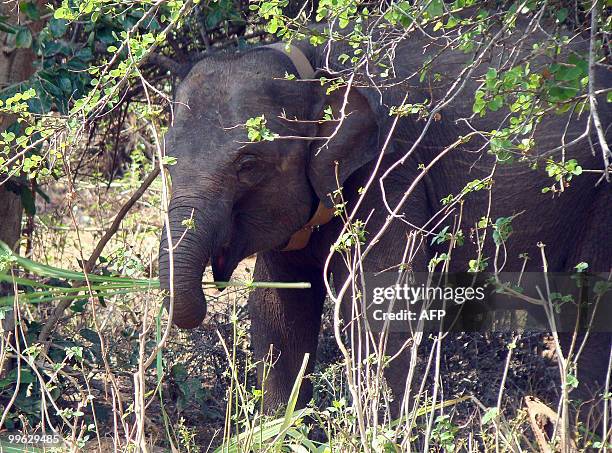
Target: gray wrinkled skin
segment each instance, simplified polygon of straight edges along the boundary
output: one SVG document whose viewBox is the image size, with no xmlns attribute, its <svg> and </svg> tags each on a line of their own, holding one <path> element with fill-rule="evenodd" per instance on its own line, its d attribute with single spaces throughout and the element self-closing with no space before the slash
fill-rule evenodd
<svg viewBox="0 0 612 453">
<path fill-rule="evenodd" d="M 228 280 L 240 260 L 257 252 L 256 281 L 310 281 L 311 290 L 259 289 L 248 299 L 252 322 L 252 340 L 257 358 L 263 358 L 273 343 L 278 359 L 266 385 L 266 403 L 273 407 L 286 401 L 305 352 L 315 356 L 324 298 L 323 263 L 342 226 L 337 218 L 314 233 L 304 251 L 280 252 L 292 234 L 307 222 L 321 199 L 329 204 L 328 194 L 337 187 L 336 165 L 345 200 L 352 207 L 372 170 L 393 118 L 388 115 L 388 106 L 400 104 L 407 88 L 411 104 L 432 97 L 435 103 L 445 96 L 461 67 L 473 56 L 449 51 L 435 63 L 431 73 L 442 73 L 442 80 L 420 82 L 418 73 L 402 85 L 385 91 L 381 97 L 377 91 L 353 88 L 349 94 L 348 117 L 329 146 L 316 153 L 322 142 L 286 139 L 247 144 L 244 129 L 231 127 L 264 113 L 270 129 L 282 136 L 322 137 L 334 132 L 335 123 L 301 123 L 278 118 L 320 120 L 327 104 L 340 111 L 344 90 L 326 96 L 319 83 L 283 80 L 285 73 L 297 73 L 288 57 L 274 49 L 255 49 L 242 54 L 214 56 L 197 64 L 179 87 L 174 122 L 166 141 L 167 152 L 179 160 L 170 170 L 173 186 L 169 215 L 174 245 L 186 230 L 180 223 L 193 214 L 196 228 L 187 232 L 174 251 L 175 325 L 191 329 L 202 322 L 207 311 L 200 284 L 204 268 L 210 260 L 216 280 Z M 525 163 L 498 166 L 494 179 L 491 219 L 519 214 L 512 223 L 514 231 L 507 243 L 506 270 L 520 270 L 522 252 L 530 255 L 526 271 L 542 270 L 538 242 L 546 244 L 549 271 L 566 271 L 582 260 L 590 263 L 590 270 L 608 272 L 611 266 L 612 247 L 608 236 L 612 222 L 610 183 L 595 185 L 600 175 L 589 172 L 573 179 L 571 187 L 558 197 L 540 193 L 547 180 L 542 164 L 536 172 Z M 458 194 L 467 182 L 489 175 L 496 159 L 480 149 L 484 142 L 476 138 L 450 152 L 428 173 L 402 208 L 403 220 L 421 227 L 442 207 L 440 200 L 450 194 Z M 460 136 L 472 131 L 460 118 L 470 118 L 477 81 L 501 56 L 503 48 L 498 45 L 467 83 L 464 92 L 443 110 L 411 157 L 384 181 L 387 200 L 393 207 L 426 164 Z M 401 262 L 406 235 L 413 228 L 398 218 L 364 261 L 366 271 L 378 271 Z M 482 190 L 467 197 L 460 216 L 467 244 L 453 251 L 452 270 L 466 270 L 468 260 L 476 258 L 476 246 L 468 236 L 475 223 L 487 213 L 489 191 Z M 425 124 L 411 116 L 400 120 L 378 174 L 383 172 L 411 147 Z M 397 49 L 396 68 L 399 78 L 410 76 L 435 49 L 423 50 L 427 37 L 413 36 Z M 580 382 L 601 382 L 611 337 L 601 334 L 586 351 Z M 567 123 L 567 115 L 550 115 L 537 127 L 535 156 L 558 147 Z M 367 194 L 357 218 L 364 219 L 374 212 L 366 228 L 371 238 L 387 217 L 378 183 Z M 594 155 L 586 138 L 565 151 L 585 168 L 601 169 L 601 152 L 593 132 Z M 424 271 L 436 250 L 427 237 L 412 264 L 413 270 Z M 472 121 L 473 126 L 486 132 L 496 128 L 508 112 L 504 109 Z M 402 393 L 406 367 L 399 359 L 386 376 L 397 395 Z M 160 281 L 163 288 L 169 288 L 169 265 L 164 231 L 160 246 Z M 570 142 L 585 130 L 588 113 L 573 116 L 565 141 Z M 329 270 L 338 289 L 348 275 L 343 261 L 336 255 Z M 316 69 L 323 62 L 318 50 L 299 44 Z M 610 126 L 611 109 L 602 97 L 599 103 L 603 125 Z M 610 73 L 597 73 L 599 87 L 611 87 Z M 482 254 L 492 258 L 495 252 L 490 238 Z M 460 214 L 456 209 L 441 226 L 454 224 Z M 310 398 L 311 387 L 303 385 L 301 405 Z M 391 336 L 390 350 L 406 338 Z M 531 64 L 533 69 L 549 62 L 543 58 Z M 516 35 L 503 42 L 511 48 L 516 41 Z M 331 62 L 341 51 L 333 49 Z"/>
</svg>

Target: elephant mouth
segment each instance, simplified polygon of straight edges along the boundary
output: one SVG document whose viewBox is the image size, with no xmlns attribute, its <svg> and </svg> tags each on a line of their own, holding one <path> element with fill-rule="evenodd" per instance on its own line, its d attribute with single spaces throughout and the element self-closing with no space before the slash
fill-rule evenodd
<svg viewBox="0 0 612 453">
<path fill-rule="evenodd" d="M 225 246 L 212 256 L 211 262 L 214 280 L 218 282 L 222 282 L 229 281 L 234 271 L 238 264 L 239 260 L 229 247 Z"/>
</svg>

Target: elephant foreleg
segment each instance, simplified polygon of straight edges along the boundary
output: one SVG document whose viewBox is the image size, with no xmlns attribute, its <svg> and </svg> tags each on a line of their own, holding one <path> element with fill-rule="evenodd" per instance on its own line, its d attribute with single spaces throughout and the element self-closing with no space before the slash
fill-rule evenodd
<svg viewBox="0 0 612 453">
<path fill-rule="evenodd" d="M 612 224 L 612 193 L 608 187 L 602 187 L 592 194 L 593 201 L 587 216 L 583 221 L 582 230 L 576 239 L 576 243 L 573 252 L 568 256 L 566 266 L 568 271 L 573 271 L 575 265 L 581 262 L 588 262 L 590 271 L 600 273 L 605 279 L 612 269 L 612 248 L 609 237 L 609 229 Z M 612 350 L 612 333 L 608 328 L 604 331 L 597 331 L 591 332 L 578 361 L 578 374 L 579 386 L 572 392 L 570 397 L 592 402 L 580 410 L 583 419 L 592 412 L 594 416 L 595 425 L 601 422 L 603 411 L 603 395 L 604 385 L 607 379 L 609 358 Z M 565 355 L 569 352 L 572 341 L 572 334 L 563 333 L 559 335 L 562 350 Z M 610 312 L 602 307 L 599 310 L 599 326 L 610 325 L 608 320 L 600 318 Z M 584 341 L 584 334 L 578 334 L 575 342 L 574 353 Z M 604 304 L 609 303 L 609 299 L 605 295 L 600 303 Z"/>
<path fill-rule="evenodd" d="M 293 253 L 273 252 L 266 252 L 258 255 L 254 275 L 255 281 L 294 282 L 309 281 L 312 287 L 308 289 L 257 289 L 251 294 L 248 303 L 251 320 L 251 340 L 258 365 L 258 383 L 264 390 L 264 406 L 267 411 L 272 411 L 287 403 L 296 378 L 306 353 L 310 354 L 307 373 L 312 371 L 315 362 L 323 303 L 325 294 L 322 284 L 319 270 L 301 266 Z M 305 406 L 312 396 L 312 384 L 306 379 L 302 382 L 298 406 Z M 263 384 L 264 370 L 266 375 Z"/>
</svg>

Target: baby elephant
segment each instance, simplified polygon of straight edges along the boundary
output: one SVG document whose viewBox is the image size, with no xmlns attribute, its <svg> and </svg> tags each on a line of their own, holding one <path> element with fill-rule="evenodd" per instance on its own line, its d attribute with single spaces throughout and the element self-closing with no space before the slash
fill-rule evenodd
<svg viewBox="0 0 612 453">
<path fill-rule="evenodd" d="M 578 262 L 588 263 L 590 271 L 609 272 L 611 268 L 612 197 L 609 184 L 596 172 L 583 172 L 545 194 L 542 189 L 549 184 L 546 163 L 575 160 L 584 168 L 602 168 L 600 137 L 587 124 L 589 115 L 553 114 L 543 116 L 529 134 L 530 149 L 512 163 L 504 163 L 503 144 L 496 154 L 488 153 L 490 133 L 506 123 L 511 113 L 505 104 L 481 117 L 474 114 L 474 97 L 494 64 L 512 51 L 525 30 L 519 23 L 514 34 L 503 38 L 483 56 L 432 45 L 436 33 L 414 33 L 395 47 L 395 75 L 384 80 L 384 87 L 374 88 L 364 73 L 342 73 L 346 82 L 333 91 L 318 78 L 334 79 L 344 68 L 325 66 L 346 51 L 340 43 L 324 50 L 302 42 L 289 46 L 266 46 L 239 53 L 212 55 L 194 66 L 178 87 L 174 121 L 166 136 L 166 149 L 178 162 L 169 168 L 172 184 L 168 231 L 162 233 L 160 248 L 160 284 L 168 290 L 173 276 L 173 322 L 180 328 L 196 328 L 206 317 L 206 303 L 200 282 L 209 261 L 216 281 L 228 281 L 240 260 L 256 253 L 255 281 L 310 282 L 310 289 L 256 289 L 249 298 L 253 345 L 257 358 L 264 359 L 272 348 L 275 364 L 267 379 L 265 401 L 271 407 L 286 403 L 306 352 L 311 356 L 307 372 L 313 369 L 324 300 L 328 292 L 345 297 L 341 312 L 346 327 L 354 321 L 350 284 L 353 273 L 405 269 L 421 273 L 450 254 L 447 271 L 490 270 L 503 265 L 503 271 L 542 271 L 544 250 L 548 272 L 573 271 Z M 579 373 L 580 389 L 596 391 L 604 383 L 611 344 L 610 334 L 598 333 L 583 351 Z M 404 390 L 409 353 L 399 349 L 409 335 L 396 331 L 389 335 L 387 355 L 398 353 L 385 375 L 399 406 Z M 531 45 L 547 38 L 534 32 L 515 59 L 530 58 L 530 72 L 544 74 L 553 62 L 546 55 L 530 55 Z M 599 100 L 599 115 L 609 141 L 610 104 Z M 596 69 L 597 87 L 612 87 L 611 74 Z M 349 213 L 354 242 L 338 241 Z M 359 267 L 346 260 L 346 251 L 357 244 L 361 255 Z M 299 399 L 302 405 L 311 397 L 312 388 L 305 382 Z M 401 113 L 406 103 L 425 106 L 423 112 Z M 422 64 L 430 58 L 429 77 L 420 78 Z M 173 274 L 170 265 L 168 236 L 172 241 Z M 573 51 L 584 52 L 586 43 L 575 43 Z M 186 228 L 184 219 L 193 219 L 194 228 Z M 568 348 L 568 336 L 561 336 L 562 345 Z M 457 243 L 449 251 L 449 238 Z M 463 71 L 475 60 L 470 73 Z M 462 85 L 454 83 L 461 73 Z"/>
</svg>

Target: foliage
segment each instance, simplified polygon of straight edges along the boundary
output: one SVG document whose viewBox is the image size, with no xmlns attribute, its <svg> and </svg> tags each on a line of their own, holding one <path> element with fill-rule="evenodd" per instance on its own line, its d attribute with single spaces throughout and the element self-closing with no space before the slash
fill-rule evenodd
<svg viewBox="0 0 612 453">
<path fill-rule="evenodd" d="M 542 22 L 550 32 L 529 51 L 529 58 L 492 63 L 481 73 L 471 73 L 472 58 L 461 70 L 479 84 L 475 92 L 448 92 L 463 97 L 474 121 L 505 115 L 497 127 L 477 132 L 499 166 L 528 162 L 543 192 L 558 197 L 587 171 L 603 171 L 586 167 L 563 148 L 543 156 L 535 155 L 537 130 L 544 117 L 567 115 L 594 115 L 590 96 L 592 67 L 609 65 L 609 35 L 612 20 L 600 2 L 576 2 L 443 0 L 372 2 L 337 0 L 298 3 L 285 0 L 188 0 L 111 2 L 106 0 L 61 0 L 48 3 L 25 1 L 19 3 L 20 19 L 0 16 L 0 30 L 8 36 L 6 52 L 26 48 L 35 56 L 33 77 L 0 89 L 0 112 L 10 123 L 0 134 L 0 183 L 21 196 L 29 216 L 40 215 L 44 228 L 77 229 L 78 256 L 59 266 L 48 264 L 49 252 L 43 247 L 26 250 L 36 261 L 11 253 L 4 245 L 0 251 L 0 283 L 18 289 L 0 297 L 3 316 L 13 316 L 10 306 L 22 310 L 18 324 L 26 332 L 14 346 L 6 345 L 19 365 L 0 379 L 0 394 L 5 408 L 4 425 L 10 429 L 39 429 L 44 420 L 58 427 L 77 449 L 101 435 L 96 419 L 101 410 L 89 386 L 91 376 L 111 376 L 114 368 L 133 386 L 134 400 L 125 405 L 116 380 L 110 386 L 114 404 L 122 405 L 118 423 L 127 433 L 144 424 L 143 402 L 158 404 L 163 444 L 197 451 L 197 435 L 187 418 L 194 405 L 211 406 L 211 393 L 194 374 L 202 371 L 169 355 L 160 312 L 160 295 L 152 291 L 159 283 L 151 277 L 154 265 L 134 250 L 131 235 L 98 258 L 94 272 L 83 272 L 85 259 L 78 224 L 80 219 L 94 212 L 108 214 L 117 205 L 101 203 L 84 211 L 76 202 L 87 184 L 128 193 L 140 185 L 145 173 L 176 163 L 157 149 L 171 120 L 172 96 L 178 79 L 194 62 L 225 49 L 239 49 L 277 38 L 289 43 L 304 39 L 323 49 L 331 43 L 344 46 L 321 83 L 329 94 L 351 83 L 383 89 L 398 84 L 394 47 L 408 35 L 426 30 L 452 51 L 477 56 L 502 31 L 508 36 L 522 19 Z M 358 411 L 357 403 L 388 405 L 384 384 L 364 390 L 362 402 L 346 389 L 324 396 L 322 406 L 296 410 L 297 393 L 304 378 L 303 366 L 282 418 L 261 415 L 262 392 L 245 384 L 258 366 L 249 359 L 240 364 L 238 348 L 248 340 L 235 305 L 226 326 L 231 329 L 230 347 L 221 342 L 228 372 L 220 380 L 228 381 L 226 416 L 210 409 L 209 418 L 225 420 L 222 451 L 267 447 L 326 452 L 355 450 L 399 451 L 418 437 L 440 451 L 458 451 L 462 433 L 444 409 L 466 400 L 428 401 L 411 411 L 412 422 L 378 417 L 378 411 Z M 468 262 L 471 273 L 494 267 L 497 257 L 482 255 L 484 241 L 491 241 L 498 253 L 512 237 L 516 212 L 500 217 L 487 214 L 469 231 L 443 223 L 431 232 L 430 244 L 447 249 L 431 260 L 430 267 L 447 266 L 453 249 L 476 242 L 476 255 Z M 422 101 L 408 97 L 384 108 L 389 119 L 411 120 L 424 130 L 444 118 L 440 100 L 432 94 Z M 346 227 L 332 248 L 350 265 L 372 235 L 365 220 L 352 218 L 343 199 L 334 208 Z M 459 193 L 450 193 L 440 202 L 448 213 L 478 191 L 490 192 L 495 183 L 495 174 L 470 181 Z M 513 443 L 526 445 L 500 407 L 493 407 L 482 418 L 483 430 L 501 429 Z M 66 202 L 66 216 L 60 221 L 36 212 L 37 199 L 60 187 Z M 110 346 L 102 335 L 96 310 L 115 316 L 117 309 L 127 320 L 144 319 L 116 330 L 118 341 Z M 264 112 L 241 125 L 251 142 L 267 142 L 283 138 L 269 128 Z M 71 314 L 53 334 L 51 342 L 39 340 L 52 308 L 62 301 L 70 302 Z M 345 360 L 312 379 L 320 389 L 330 380 L 339 382 L 365 362 Z M 447 76 L 436 71 L 438 54 L 426 51 L 417 73 L 421 84 L 434 86 Z M 588 52 L 563 52 L 577 36 L 587 36 L 594 16 L 600 29 Z M 147 202 L 158 207 L 163 204 L 165 185 L 157 185 Z M 338 121 L 344 113 L 325 108 L 323 120 Z M 140 448 L 144 442 L 128 435 L 125 450 Z M 499 436 L 481 435 L 482 443 L 498 448 Z M 257 282 L 231 284 L 210 282 L 212 286 L 258 287 Z M 325 432 L 326 441 L 314 442 L 310 436 L 316 428 Z M 143 228 L 149 237 L 159 233 L 160 223 Z M 578 384 L 574 374 L 564 377 L 569 388 Z M 365 381 L 386 367 L 382 359 Z M 184 219 L 185 229 L 197 228 L 194 219 Z M 132 226 L 146 223 L 145 217 L 131 220 Z M 463 146 L 473 137 L 457 137 Z M 145 308 L 135 309 L 134 299 Z M 82 270 L 66 270 L 77 264 Z"/>
<path fill-rule="evenodd" d="M 188 59 L 192 53 L 195 59 L 212 41 L 224 45 L 228 37 L 244 35 L 249 21 L 247 13 L 235 9 L 231 2 L 222 1 L 204 5 L 189 1 L 113 3 L 101 0 L 84 0 L 47 6 L 32 2 L 22 2 L 21 11 L 31 23 L 42 21 L 45 27 L 34 36 L 27 24 L 15 26 L 5 16 L 0 23 L 4 31 L 15 38 L 15 47 L 31 48 L 36 56 L 36 73 L 28 80 L 17 83 L 0 91 L 0 112 L 13 114 L 15 119 L 2 136 L 0 155 L 0 173 L 14 177 L 22 176 L 48 181 L 48 175 L 58 179 L 64 174 L 63 161 L 70 156 L 71 145 L 82 139 L 85 123 L 95 128 L 117 128 L 124 121 L 127 110 L 151 119 L 160 116 L 163 106 L 139 103 L 136 99 L 142 91 L 141 78 L 154 79 L 162 98 L 169 93 L 168 69 L 148 62 L 154 50 L 156 56 L 180 51 Z M 211 31 L 207 34 L 198 32 L 200 27 Z M 108 153 L 118 152 L 109 148 Z"/>
<path fill-rule="evenodd" d="M 247 131 L 248 139 L 253 142 L 256 142 L 264 140 L 267 141 L 271 141 L 278 137 L 278 134 L 276 134 L 271 131 L 266 127 L 267 121 L 264 115 L 248 119 L 245 125 Z"/>
</svg>

